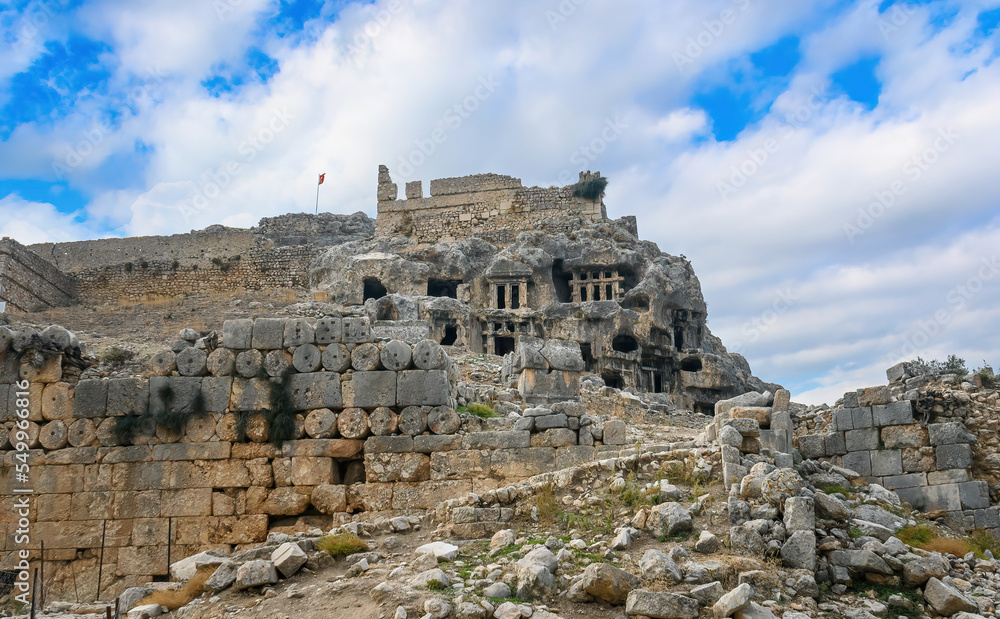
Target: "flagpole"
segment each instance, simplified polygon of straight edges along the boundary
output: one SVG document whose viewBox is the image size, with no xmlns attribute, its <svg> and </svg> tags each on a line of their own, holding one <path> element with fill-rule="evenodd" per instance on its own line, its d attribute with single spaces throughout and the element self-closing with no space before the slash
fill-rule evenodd
<svg viewBox="0 0 1000 619">
<path fill-rule="evenodd" d="M 319 197 L 320 183 L 318 178 L 317 190 L 316 197 L 316 205 L 315 214 L 318 215 L 318 201 Z M 323 175 L 320 175 L 320 179 L 321 177 Z"/>
</svg>

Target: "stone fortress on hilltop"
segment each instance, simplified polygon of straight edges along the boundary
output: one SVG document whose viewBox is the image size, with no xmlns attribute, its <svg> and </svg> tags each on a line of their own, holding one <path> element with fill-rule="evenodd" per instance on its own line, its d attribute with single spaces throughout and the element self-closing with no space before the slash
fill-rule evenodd
<svg viewBox="0 0 1000 619">
<path fill-rule="evenodd" d="M 424 198 L 421 180 L 408 183 L 402 200 L 386 166 L 379 166 L 376 221 L 364 215 L 292 214 L 264 219 L 250 230 L 214 226 L 186 234 L 38 244 L 26 248 L 7 238 L 0 246 L 0 295 L 13 310 L 29 311 L 78 301 L 86 304 L 213 291 L 283 288 L 308 289 L 347 312 L 365 313 L 378 334 L 414 340 L 427 337 L 446 345 L 460 345 L 475 353 L 509 354 L 507 375 L 533 400 L 574 396 L 582 372 L 598 374 L 607 385 L 670 396 L 665 404 L 711 414 L 715 402 L 751 390 L 775 389 L 754 377 L 741 355 L 729 353 L 706 326 L 706 307 L 697 278 L 688 260 L 660 252 L 654 243 L 639 240 L 635 217 L 608 220 L 602 190 L 592 198 L 573 194 L 576 187 L 525 188 L 519 179 L 494 173 L 430 180 L 430 196 Z M 555 366 L 540 353 L 550 340 L 572 348 Z M 601 179 L 600 173 L 580 172 L 580 184 Z"/>
</svg>

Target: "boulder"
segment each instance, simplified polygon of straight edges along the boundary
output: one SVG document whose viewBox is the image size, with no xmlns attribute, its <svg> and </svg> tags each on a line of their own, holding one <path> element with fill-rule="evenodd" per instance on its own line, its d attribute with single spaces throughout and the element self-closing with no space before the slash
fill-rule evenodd
<svg viewBox="0 0 1000 619">
<path fill-rule="evenodd" d="M 534 549 L 529 552 L 522 558 L 516 562 L 515 567 L 518 570 L 523 567 L 531 565 L 541 565 L 551 573 L 555 573 L 558 568 L 558 561 L 553 553 L 546 547 L 542 546 Z"/>
<path fill-rule="evenodd" d="M 799 489 L 803 488 L 803 481 L 797 472 L 792 469 L 779 469 L 770 473 L 766 476 L 761 484 L 761 491 L 763 499 L 776 506 L 781 506 L 786 499 L 796 495 Z"/>
<path fill-rule="evenodd" d="M 298 544 L 291 542 L 287 542 L 280 545 L 271 555 L 270 559 L 274 566 L 286 579 L 293 575 L 308 561 L 308 557 Z"/>
<path fill-rule="evenodd" d="M 944 578 L 948 574 L 950 567 L 949 562 L 941 555 L 937 553 L 932 553 L 931 555 L 913 560 L 906 563 L 903 570 L 903 582 L 907 585 L 913 587 L 920 586 L 927 582 L 930 578 Z"/>
<path fill-rule="evenodd" d="M 205 583 L 205 587 L 213 591 L 221 591 L 232 585 L 235 581 L 239 564 L 231 560 L 227 560 L 218 566 L 213 574 Z"/>
<path fill-rule="evenodd" d="M 783 544 L 780 551 L 783 565 L 796 569 L 815 570 L 817 558 L 815 533 L 811 530 L 807 531 L 799 530 L 791 534 Z"/>
<path fill-rule="evenodd" d="M 696 552 L 708 554 L 716 552 L 719 547 L 719 541 L 717 536 L 706 530 L 702 530 L 697 541 L 696 542 L 694 548 Z"/>
<path fill-rule="evenodd" d="M 626 613 L 630 616 L 638 615 L 656 619 L 695 619 L 699 616 L 700 604 L 696 599 L 681 594 L 665 592 L 657 592 L 642 590 L 634 590 L 629 593 L 626 603 Z"/>
<path fill-rule="evenodd" d="M 581 578 L 581 588 L 590 595 L 613 605 L 619 605 L 625 602 L 628 594 L 632 589 L 640 585 L 640 580 L 630 573 L 606 563 L 591 563 L 584 571 Z"/>
<path fill-rule="evenodd" d="M 820 517 L 840 522 L 844 521 L 851 516 L 851 511 L 839 498 L 825 494 L 821 492 L 816 492 L 813 497 L 816 514 Z"/>
<path fill-rule="evenodd" d="M 726 592 L 719 581 L 713 581 L 713 582 L 697 586 L 691 589 L 689 594 L 704 606 L 713 606 Z"/>
<path fill-rule="evenodd" d="M 271 561 L 263 559 L 257 559 L 242 564 L 237 570 L 236 577 L 234 583 L 234 589 L 239 590 L 271 584 L 278 583 L 278 577 L 277 570 Z"/>
<path fill-rule="evenodd" d="M 673 584 L 680 582 L 683 578 L 682 573 L 678 566 L 669 556 L 658 550 L 654 549 L 649 549 L 643 555 L 639 565 L 643 577 L 648 580 L 664 579 Z"/>
<path fill-rule="evenodd" d="M 418 547 L 415 551 L 416 555 L 427 553 L 432 554 L 437 561 L 452 561 L 458 556 L 459 550 L 457 546 L 443 542 L 432 542 Z"/>
<path fill-rule="evenodd" d="M 924 592 L 924 599 L 938 614 L 948 617 L 960 612 L 978 613 L 979 608 L 974 602 L 965 596 L 954 587 L 947 584 L 935 577 L 931 577 L 927 582 Z"/>
<path fill-rule="evenodd" d="M 652 533 L 657 536 L 670 536 L 680 532 L 692 530 L 693 526 L 692 518 L 688 510 L 678 503 L 674 502 L 667 502 L 654 506 L 647 521 L 647 526 Z"/>
<path fill-rule="evenodd" d="M 446 574 L 440 568 L 436 568 L 423 571 L 410 580 L 408 584 L 412 587 L 419 588 L 427 588 L 429 583 L 436 580 L 445 587 L 450 587 L 451 583 Z"/>
<path fill-rule="evenodd" d="M 714 616 L 718 619 L 729 617 L 738 611 L 747 608 L 755 595 L 753 588 L 748 583 L 744 583 L 724 595 L 714 604 L 712 609 Z"/>
<path fill-rule="evenodd" d="M 530 563 L 517 568 L 517 596 L 526 600 L 533 600 L 542 599 L 554 596 L 556 592 L 556 585 L 553 573 L 540 563 Z"/>
</svg>

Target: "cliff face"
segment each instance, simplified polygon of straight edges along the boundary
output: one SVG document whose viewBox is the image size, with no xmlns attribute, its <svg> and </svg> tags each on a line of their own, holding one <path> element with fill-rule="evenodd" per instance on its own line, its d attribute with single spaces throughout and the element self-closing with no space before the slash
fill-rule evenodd
<svg viewBox="0 0 1000 619">
<path fill-rule="evenodd" d="M 309 272 L 310 287 L 328 294 L 332 303 L 347 305 L 364 303 L 373 321 L 425 321 L 432 339 L 466 346 L 471 351 L 503 355 L 516 350 L 518 337 L 578 341 L 587 371 L 600 375 L 607 385 L 670 394 L 676 405 L 710 413 L 716 401 L 751 390 L 772 388 L 753 376 L 744 358 L 728 352 L 706 325 L 707 309 L 696 274 L 688 260 L 661 252 L 654 243 L 639 240 L 631 231 L 631 221 L 605 221 L 584 226 L 572 233 L 524 232 L 504 248 L 476 238 L 426 245 L 404 236 L 384 237 L 332 246 L 314 261 Z"/>
</svg>

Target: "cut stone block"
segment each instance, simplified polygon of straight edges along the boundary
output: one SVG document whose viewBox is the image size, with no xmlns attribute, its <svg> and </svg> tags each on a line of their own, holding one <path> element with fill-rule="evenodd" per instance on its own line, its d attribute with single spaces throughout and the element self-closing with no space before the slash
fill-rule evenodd
<svg viewBox="0 0 1000 619">
<path fill-rule="evenodd" d="M 349 406 L 365 408 L 374 408 L 382 406 L 392 407 L 396 405 L 397 396 L 396 392 L 397 382 L 397 372 L 379 371 L 372 372 L 354 372 L 352 379 L 344 388 L 350 387 L 350 402 L 346 396 L 344 406 Z"/>
<path fill-rule="evenodd" d="M 871 409 L 867 407 L 851 408 L 852 420 L 854 428 L 855 429 L 871 428 L 873 424 Z"/>
<path fill-rule="evenodd" d="M 413 405 L 424 406 L 433 406 L 448 405 L 451 395 L 451 388 L 446 370 L 408 370 L 397 373 L 396 396 L 396 403 L 400 406 L 409 406 Z"/>
<path fill-rule="evenodd" d="M 880 434 L 878 428 L 866 428 L 862 429 L 858 429 L 845 432 L 846 447 L 849 452 L 871 450 L 877 449 L 879 445 Z"/>
<path fill-rule="evenodd" d="M 854 471 L 858 473 L 862 476 L 871 476 L 871 463 L 870 452 L 866 450 L 847 453 L 842 459 L 842 463 L 843 467 Z"/>
<path fill-rule="evenodd" d="M 904 425 L 913 423 L 912 402 L 908 400 L 895 402 L 884 405 L 877 405 L 872 407 L 873 423 L 877 426 L 883 426 Z"/>
<path fill-rule="evenodd" d="M 872 476 L 893 476 L 902 474 L 902 462 L 900 450 L 879 450 L 871 452 Z"/>
<path fill-rule="evenodd" d="M 990 506 L 989 491 L 988 481 L 971 481 L 958 484 L 962 506 L 965 509 L 983 509 Z"/>
<path fill-rule="evenodd" d="M 941 445 L 936 448 L 936 467 L 938 470 L 949 469 L 963 469 L 972 467 L 973 459 L 971 446 L 967 444 L 950 444 L 948 445 Z"/>
<path fill-rule="evenodd" d="M 936 510 L 955 511 L 961 510 L 961 498 L 958 484 L 943 485 L 923 487 L 901 488 L 894 490 L 897 494 L 909 503 L 916 511 L 932 511 Z"/>
<path fill-rule="evenodd" d="M 268 350 L 279 349 L 283 347 L 284 319 L 270 318 L 259 318 L 254 321 L 253 327 L 252 348 L 257 349 Z"/>
<path fill-rule="evenodd" d="M 253 328 L 253 319 L 236 319 L 223 322 L 223 347 L 238 350 L 247 349 L 251 347 Z"/>
<path fill-rule="evenodd" d="M 73 405 L 73 417 L 78 418 L 93 418 L 107 416 L 108 380 L 97 380 L 82 380 L 78 382 L 74 390 Z"/>
</svg>

